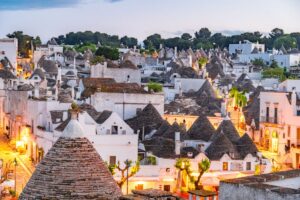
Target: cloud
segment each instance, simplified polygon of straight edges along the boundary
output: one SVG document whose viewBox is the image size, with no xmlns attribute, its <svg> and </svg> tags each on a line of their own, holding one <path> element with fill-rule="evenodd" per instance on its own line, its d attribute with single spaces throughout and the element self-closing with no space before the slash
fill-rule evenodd
<svg viewBox="0 0 300 200">
<path fill-rule="evenodd" d="M 38 9 L 57 8 L 65 7 L 69 7 L 74 6 L 79 4 L 83 0 L 0 0 L 0 10 L 19 10 Z"/>
<path fill-rule="evenodd" d="M 111 3 L 115 3 L 123 1 L 124 0 L 104 0 L 107 2 Z"/>
</svg>

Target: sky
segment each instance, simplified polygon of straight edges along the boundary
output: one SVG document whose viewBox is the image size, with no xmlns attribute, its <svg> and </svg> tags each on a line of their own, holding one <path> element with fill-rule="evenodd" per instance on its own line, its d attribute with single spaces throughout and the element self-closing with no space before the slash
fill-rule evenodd
<svg viewBox="0 0 300 200">
<path fill-rule="evenodd" d="M 0 0 L 0 38 L 5 37 L 9 33 L 20 30 L 27 34 L 35 36 L 39 35 L 44 42 L 53 37 L 70 32 L 90 30 L 95 31 L 122 36 L 126 35 L 135 37 L 141 40 L 154 33 L 158 33 L 165 37 L 180 36 L 183 32 L 193 33 L 203 27 L 207 27 L 213 32 L 220 32 L 229 35 L 247 31 L 259 31 L 265 33 L 270 32 L 273 28 L 278 27 L 284 29 L 286 33 L 293 32 L 300 32 L 300 0 Z"/>
</svg>

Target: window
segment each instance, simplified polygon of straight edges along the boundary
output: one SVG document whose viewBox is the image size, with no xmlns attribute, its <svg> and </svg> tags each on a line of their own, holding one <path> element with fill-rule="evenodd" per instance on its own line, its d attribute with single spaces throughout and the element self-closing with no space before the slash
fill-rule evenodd
<svg viewBox="0 0 300 200">
<path fill-rule="evenodd" d="M 269 122 L 269 107 L 266 107 L 266 122 Z"/>
<path fill-rule="evenodd" d="M 143 190 L 143 184 L 138 184 L 135 186 L 135 190 Z"/>
<path fill-rule="evenodd" d="M 170 192 L 170 188 L 171 190 L 170 185 L 164 185 L 164 191 L 166 191 Z"/>
<path fill-rule="evenodd" d="M 300 110 L 297 110 L 296 115 L 299 116 L 300 116 Z"/>
<path fill-rule="evenodd" d="M 109 159 L 109 164 L 111 165 L 115 165 L 116 163 L 116 156 L 110 156 Z"/>
<path fill-rule="evenodd" d="M 113 135 L 117 135 L 118 133 L 118 126 L 112 126 L 111 131 L 112 136 Z"/>
<path fill-rule="evenodd" d="M 277 120 L 278 116 L 278 108 L 275 108 L 274 111 L 274 123 L 277 124 L 278 122 L 278 118 Z"/>
<path fill-rule="evenodd" d="M 228 162 L 223 162 L 223 171 L 228 171 Z"/>
<path fill-rule="evenodd" d="M 288 139 L 290 136 L 291 127 L 289 126 L 288 126 Z"/>
<path fill-rule="evenodd" d="M 246 170 L 251 170 L 251 162 L 246 162 Z"/>
</svg>

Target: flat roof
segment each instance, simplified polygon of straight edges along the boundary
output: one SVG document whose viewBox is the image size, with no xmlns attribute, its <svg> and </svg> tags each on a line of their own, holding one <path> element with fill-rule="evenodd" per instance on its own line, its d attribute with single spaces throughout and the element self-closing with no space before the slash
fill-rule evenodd
<svg viewBox="0 0 300 200">
<path fill-rule="evenodd" d="M 300 194 L 300 169 L 295 169 L 297 170 L 291 170 L 272 173 L 259 175 L 250 176 L 241 178 L 224 180 L 221 181 L 221 184 L 224 183 L 230 184 L 243 185 L 248 187 L 266 190 L 283 194 Z"/>
</svg>

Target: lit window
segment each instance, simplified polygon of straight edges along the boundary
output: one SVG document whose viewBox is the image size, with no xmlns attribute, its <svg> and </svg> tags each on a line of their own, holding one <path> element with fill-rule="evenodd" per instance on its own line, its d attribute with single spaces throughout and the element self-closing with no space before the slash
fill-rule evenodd
<svg viewBox="0 0 300 200">
<path fill-rule="evenodd" d="M 228 171 L 228 162 L 223 162 L 223 171 Z"/>
<path fill-rule="evenodd" d="M 135 186 L 135 190 L 143 190 L 143 184 L 138 184 Z"/>
</svg>

